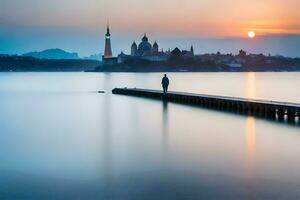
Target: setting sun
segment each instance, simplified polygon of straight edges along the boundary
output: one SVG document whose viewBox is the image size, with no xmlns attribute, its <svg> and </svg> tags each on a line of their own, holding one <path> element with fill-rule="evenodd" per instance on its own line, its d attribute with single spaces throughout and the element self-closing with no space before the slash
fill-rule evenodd
<svg viewBox="0 0 300 200">
<path fill-rule="evenodd" d="M 249 33 L 248 31 L 248 37 L 252 39 L 253 38 L 255 38 L 256 34 L 254 31 L 250 31 Z"/>
</svg>

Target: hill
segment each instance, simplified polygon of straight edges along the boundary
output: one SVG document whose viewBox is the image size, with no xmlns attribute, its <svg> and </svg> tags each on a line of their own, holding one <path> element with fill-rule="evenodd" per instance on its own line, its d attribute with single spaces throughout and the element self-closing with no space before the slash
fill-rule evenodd
<svg viewBox="0 0 300 200">
<path fill-rule="evenodd" d="M 28 56 L 41 59 L 77 59 L 79 58 L 77 53 L 70 53 L 60 49 L 48 49 L 43 51 L 37 52 L 32 52 L 24 54 L 22 55 L 24 56 Z"/>
<path fill-rule="evenodd" d="M 29 71 L 36 72 L 34 71 L 44 72 L 42 71 L 50 72 L 54 72 L 81 71 L 85 71 L 94 70 L 97 66 L 101 65 L 101 61 L 82 59 L 42 59 L 25 56 L 9 55 L 1 55 L 0 53 L 0 72 L 3 71 L 20 71 L 22 72 L 27 71 L 25 72 Z"/>
</svg>

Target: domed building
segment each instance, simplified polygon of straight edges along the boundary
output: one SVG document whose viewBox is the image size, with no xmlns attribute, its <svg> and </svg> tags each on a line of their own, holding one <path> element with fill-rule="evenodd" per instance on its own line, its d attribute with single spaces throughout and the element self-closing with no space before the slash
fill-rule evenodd
<svg viewBox="0 0 300 200">
<path fill-rule="evenodd" d="M 148 37 L 147 39 L 146 33 L 142 39 L 142 41 L 138 46 L 138 55 L 141 56 L 144 54 L 152 51 L 152 46 L 148 41 Z"/>
<path fill-rule="evenodd" d="M 137 47 L 137 45 L 134 41 L 131 47 L 131 56 L 140 56 L 151 55 L 153 53 L 158 53 L 159 51 L 159 47 L 156 41 L 155 42 L 152 47 L 151 43 L 148 40 L 148 38 L 145 33 L 142 39 L 142 40 Z"/>
<path fill-rule="evenodd" d="M 131 46 L 131 55 L 125 55 L 124 53 L 119 55 L 119 63 L 125 62 L 126 60 L 133 59 L 142 59 L 152 61 L 167 61 L 170 55 L 162 51 L 159 51 L 159 46 L 157 42 L 155 41 L 153 45 L 150 43 L 146 34 L 144 34 L 140 43 L 137 45 L 135 41 L 133 43 Z"/>
<path fill-rule="evenodd" d="M 103 64 L 106 65 L 113 65 L 119 63 L 123 63 L 127 61 L 135 61 L 145 60 L 155 62 L 163 62 L 168 61 L 172 54 L 170 50 L 164 52 L 163 49 L 160 52 L 158 43 L 155 41 L 153 45 L 150 43 L 145 33 L 141 41 L 138 46 L 134 40 L 133 44 L 131 46 L 131 53 L 130 55 L 126 55 L 123 51 L 117 56 L 119 57 L 112 57 L 110 37 L 111 38 L 109 27 L 108 25 L 107 29 L 107 32 L 105 36 L 105 51 L 103 57 Z M 192 45 L 190 51 L 184 51 L 186 50 L 181 51 L 178 49 L 180 51 L 179 56 L 185 57 L 187 58 L 194 57 L 194 50 Z"/>
</svg>

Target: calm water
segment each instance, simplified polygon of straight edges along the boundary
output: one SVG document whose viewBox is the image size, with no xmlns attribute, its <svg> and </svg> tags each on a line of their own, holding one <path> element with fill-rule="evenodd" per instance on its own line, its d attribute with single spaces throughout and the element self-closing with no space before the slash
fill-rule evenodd
<svg viewBox="0 0 300 200">
<path fill-rule="evenodd" d="M 163 74 L 104 74 L 82 73 L 0 73 L 0 199 L 155 199 L 300 199 L 300 127 L 277 123 L 260 119 L 170 103 L 164 104 L 159 101 L 122 96 L 115 96 L 109 93 L 115 87 L 160 88 L 160 79 Z M 171 80 L 171 90 L 252 98 L 277 100 L 300 103 L 300 73 L 178 73 L 169 75 Z M 105 94 L 94 93 L 98 90 L 105 90 Z"/>
</svg>

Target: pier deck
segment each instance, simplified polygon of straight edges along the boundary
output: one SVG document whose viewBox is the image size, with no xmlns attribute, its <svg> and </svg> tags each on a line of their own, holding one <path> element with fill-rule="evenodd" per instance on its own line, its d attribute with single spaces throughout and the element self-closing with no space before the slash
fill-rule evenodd
<svg viewBox="0 0 300 200">
<path fill-rule="evenodd" d="M 141 89 L 131 88 L 116 88 L 112 90 L 113 94 L 133 96 L 140 97 L 165 100 L 172 102 L 179 102 L 185 104 L 193 105 L 197 105 L 208 108 L 228 111 L 241 113 L 245 114 L 258 116 L 268 118 L 283 120 L 286 118 L 290 122 L 295 122 L 296 118 L 299 117 L 300 108 L 300 104 L 296 103 L 281 102 L 275 101 L 262 100 L 241 98 L 221 96 L 188 93 L 184 92 L 168 92 L 167 94 L 163 94 L 163 92 L 158 90 Z"/>
</svg>

